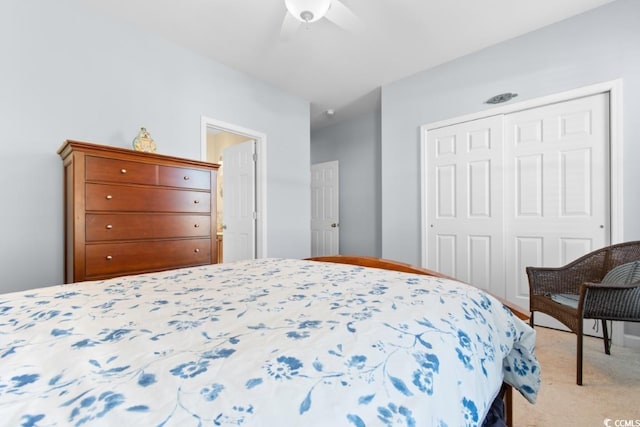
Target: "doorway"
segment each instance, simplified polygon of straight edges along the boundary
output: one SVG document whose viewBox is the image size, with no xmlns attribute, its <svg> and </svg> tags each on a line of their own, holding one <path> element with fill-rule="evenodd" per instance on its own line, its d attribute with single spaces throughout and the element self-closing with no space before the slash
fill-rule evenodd
<svg viewBox="0 0 640 427">
<path fill-rule="evenodd" d="M 220 262 L 229 262 L 245 259 L 262 258 L 266 256 L 266 139 L 266 134 L 211 118 L 201 117 L 201 157 L 204 161 L 220 164 L 217 193 L 218 219 L 217 237 L 219 242 Z M 234 160 L 226 169 L 231 179 L 225 180 L 225 155 Z M 247 150 L 251 150 L 250 154 L 246 156 Z M 225 191 L 229 193 L 225 198 Z M 225 202 L 227 206 L 225 215 Z"/>
<path fill-rule="evenodd" d="M 311 165 L 311 257 L 339 255 L 339 161 L 330 161 Z"/>
</svg>

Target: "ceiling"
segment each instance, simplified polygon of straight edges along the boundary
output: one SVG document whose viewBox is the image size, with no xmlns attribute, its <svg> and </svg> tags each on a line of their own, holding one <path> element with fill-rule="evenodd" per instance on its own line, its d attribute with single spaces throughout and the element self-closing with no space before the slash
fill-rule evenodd
<svg viewBox="0 0 640 427">
<path fill-rule="evenodd" d="M 279 32 L 286 12 L 283 0 L 82 0 L 90 7 L 146 30 L 309 101 L 311 105 L 311 127 L 316 129 L 373 110 L 379 101 L 380 87 L 410 75 L 613 1 L 606 0 L 341 0 L 361 20 L 362 28 L 358 31 L 347 31 L 324 19 L 300 28 L 293 36 L 284 39 Z M 324 113 L 329 109 L 336 111 L 333 118 Z"/>
</svg>

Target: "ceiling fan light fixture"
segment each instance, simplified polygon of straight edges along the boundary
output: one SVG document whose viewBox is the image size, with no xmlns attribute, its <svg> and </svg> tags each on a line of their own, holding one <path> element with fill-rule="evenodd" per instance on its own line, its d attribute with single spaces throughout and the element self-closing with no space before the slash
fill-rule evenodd
<svg viewBox="0 0 640 427">
<path fill-rule="evenodd" d="M 333 0 L 285 0 L 285 6 L 290 14 L 303 23 L 311 23 L 319 20 L 327 14 Z"/>
</svg>

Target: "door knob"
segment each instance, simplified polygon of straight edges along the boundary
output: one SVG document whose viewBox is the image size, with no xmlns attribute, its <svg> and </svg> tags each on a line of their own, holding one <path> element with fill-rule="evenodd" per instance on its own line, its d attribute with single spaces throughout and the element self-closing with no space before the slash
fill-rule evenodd
<svg viewBox="0 0 640 427">
<path fill-rule="evenodd" d="M 333 223 L 332 222 L 331 227 L 334 228 L 338 227 L 339 224 L 337 223 Z"/>
</svg>

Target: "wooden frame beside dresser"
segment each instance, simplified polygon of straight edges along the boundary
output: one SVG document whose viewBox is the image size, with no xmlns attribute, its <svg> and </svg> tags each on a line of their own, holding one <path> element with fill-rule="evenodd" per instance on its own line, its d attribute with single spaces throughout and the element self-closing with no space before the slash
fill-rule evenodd
<svg viewBox="0 0 640 427">
<path fill-rule="evenodd" d="M 64 163 L 65 225 L 65 283 L 97 279 L 190 266 L 217 263 L 218 253 L 216 234 L 216 178 L 218 165 L 192 160 L 76 141 L 67 140 L 58 151 Z"/>
</svg>

